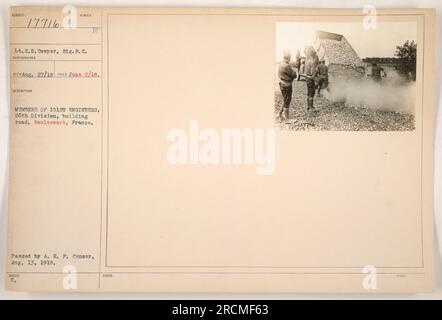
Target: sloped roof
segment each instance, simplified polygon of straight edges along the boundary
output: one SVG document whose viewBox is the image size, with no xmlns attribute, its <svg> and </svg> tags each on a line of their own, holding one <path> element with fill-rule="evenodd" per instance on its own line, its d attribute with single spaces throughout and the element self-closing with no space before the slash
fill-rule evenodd
<svg viewBox="0 0 442 320">
<path fill-rule="evenodd" d="M 349 43 L 343 35 L 317 30 L 316 32 L 317 42 L 316 47 L 316 51 L 320 45 L 322 45 L 330 64 L 337 64 L 353 66 L 363 66 L 363 63 L 356 52 Z"/>
<path fill-rule="evenodd" d="M 327 39 L 332 40 L 341 41 L 343 35 L 337 34 L 336 33 L 332 33 L 324 31 L 316 30 L 316 35 L 321 39 Z"/>
</svg>

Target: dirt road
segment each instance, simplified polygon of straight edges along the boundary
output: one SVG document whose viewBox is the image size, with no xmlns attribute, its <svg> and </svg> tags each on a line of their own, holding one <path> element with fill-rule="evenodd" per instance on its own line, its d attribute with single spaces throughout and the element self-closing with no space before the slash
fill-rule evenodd
<svg viewBox="0 0 442 320">
<path fill-rule="evenodd" d="M 282 97 L 278 88 L 275 89 L 275 123 L 278 128 L 293 130 L 321 130 L 344 131 L 406 131 L 415 129 L 415 124 L 414 115 L 410 114 L 391 111 L 376 110 L 365 106 L 360 106 L 343 103 L 333 103 L 322 97 L 315 96 L 315 101 L 314 103 L 316 110 L 307 112 L 306 100 L 306 83 L 303 81 L 294 81 L 292 101 L 290 108 L 290 123 L 285 123 L 276 117 L 282 105 Z"/>
</svg>

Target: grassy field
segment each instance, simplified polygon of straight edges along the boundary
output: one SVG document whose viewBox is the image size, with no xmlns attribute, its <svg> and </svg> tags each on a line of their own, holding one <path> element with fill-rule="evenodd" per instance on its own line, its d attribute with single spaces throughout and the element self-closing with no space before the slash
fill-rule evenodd
<svg viewBox="0 0 442 320">
<path fill-rule="evenodd" d="M 279 88 L 275 85 L 275 126 L 281 129 L 296 130 L 323 130 L 346 131 L 407 131 L 415 129 L 415 118 L 413 114 L 402 112 L 389 111 L 379 110 L 361 105 L 354 105 L 346 103 L 335 103 L 331 102 L 324 97 L 315 96 L 314 105 L 316 110 L 307 112 L 307 90 L 305 81 L 293 81 L 293 92 L 290 110 L 290 120 L 288 123 L 276 117 L 282 105 L 282 97 Z"/>
</svg>

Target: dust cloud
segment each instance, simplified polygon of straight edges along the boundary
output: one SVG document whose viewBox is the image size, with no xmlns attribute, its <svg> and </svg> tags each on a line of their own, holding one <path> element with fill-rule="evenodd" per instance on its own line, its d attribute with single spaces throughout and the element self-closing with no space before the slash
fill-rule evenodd
<svg viewBox="0 0 442 320">
<path fill-rule="evenodd" d="M 324 92 L 324 96 L 330 101 L 340 103 L 346 103 L 368 108 L 375 110 L 392 111 L 404 113 L 414 114 L 416 102 L 416 83 L 403 80 L 399 77 L 391 77 L 383 78 L 381 82 L 376 82 L 368 78 L 357 80 L 351 80 L 336 81 L 330 83 L 329 90 Z"/>
</svg>

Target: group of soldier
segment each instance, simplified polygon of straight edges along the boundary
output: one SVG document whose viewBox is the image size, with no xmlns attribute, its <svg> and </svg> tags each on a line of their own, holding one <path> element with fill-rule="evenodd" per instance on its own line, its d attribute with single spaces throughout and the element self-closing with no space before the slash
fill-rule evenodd
<svg viewBox="0 0 442 320">
<path fill-rule="evenodd" d="M 319 97 L 322 89 L 328 90 L 328 75 L 329 71 L 324 59 L 319 60 L 317 53 L 312 46 L 305 47 L 305 57 L 302 57 L 298 49 L 294 63 L 291 60 L 291 55 L 290 51 L 284 51 L 283 56 L 283 60 L 279 65 L 278 72 L 279 80 L 279 85 L 283 99 L 283 105 L 278 114 L 278 118 L 285 121 L 289 120 L 289 110 L 291 102 L 293 90 L 293 84 L 294 80 L 305 80 L 307 88 L 307 111 L 314 110 L 314 99 L 316 91 Z M 376 63 L 372 63 L 371 70 L 371 74 L 367 74 L 375 83 L 380 83 L 382 79 L 387 76 L 386 72 L 381 66 Z"/>
<path fill-rule="evenodd" d="M 288 50 L 283 53 L 283 60 L 278 67 L 279 84 L 283 99 L 283 105 L 279 112 L 278 116 L 280 119 L 289 120 L 289 109 L 292 97 L 294 80 L 305 80 L 307 87 L 307 111 L 314 110 L 314 97 L 317 90 L 319 96 L 321 89 L 326 89 L 328 86 L 328 68 L 325 63 L 325 60 L 319 60 L 316 51 L 310 46 L 305 48 L 305 58 L 300 56 L 300 52 L 298 49 L 294 66 L 291 60 L 291 54 Z"/>
</svg>

